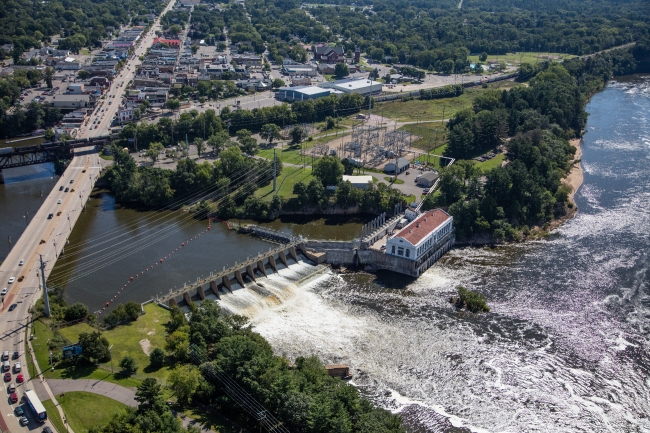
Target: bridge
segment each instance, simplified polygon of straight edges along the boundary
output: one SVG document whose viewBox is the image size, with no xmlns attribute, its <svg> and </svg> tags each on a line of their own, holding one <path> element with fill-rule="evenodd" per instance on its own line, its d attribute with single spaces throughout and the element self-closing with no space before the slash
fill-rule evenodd
<svg viewBox="0 0 650 433">
<path fill-rule="evenodd" d="M 1 170 L 12 168 L 54 161 L 62 156 L 68 155 L 72 158 L 74 155 L 74 149 L 107 144 L 111 141 L 112 135 L 106 135 L 104 136 L 46 143 L 38 145 L 28 146 L 14 148 L 8 147 L 0 149 L 0 184 L 4 183 L 4 177 Z"/>
</svg>

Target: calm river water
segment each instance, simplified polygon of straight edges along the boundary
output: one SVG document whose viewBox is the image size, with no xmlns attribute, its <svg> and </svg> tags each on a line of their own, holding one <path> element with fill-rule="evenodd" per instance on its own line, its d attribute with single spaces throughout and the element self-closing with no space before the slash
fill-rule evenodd
<svg viewBox="0 0 650 433">
<path fill-rule="evenodd" d="M 588 103 L 589 121 L 583 145 L 584 183 L 576 197 L 580 213 L 545 241 L 490 249 L 456 248 L 415 282 L 379 275 L 329 275 L 289 302 L 255 318 L 256 330 L 266 336 L 277 351 L 289 357 L 316 353 L 326 362 L 350 364 L 355 374 L 353 382 L 378 403 L 401 413 L 410 432 L 650 432 L 650 300 L 648 289 L 650 270 L 650 77 L 612 83 Z M 446 302 L 460 283 L 484 293 L 493 312 L 480 316 L 458 313 Z"/>
</svg>

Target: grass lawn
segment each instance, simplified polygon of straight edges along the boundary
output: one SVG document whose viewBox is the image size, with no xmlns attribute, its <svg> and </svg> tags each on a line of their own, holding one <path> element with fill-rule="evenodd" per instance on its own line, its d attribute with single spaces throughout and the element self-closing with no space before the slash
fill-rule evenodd
<svg viewBox="0 0 650 433">
<path fill-rule="evenodd" d="M 87 392 L 68 392 L 57 397 L 57 398 L 65 414 L 70 427 L 77 433 L 82 433 L 86 432 L 91 428 L 97 425 L 103 425 L 112 419 L 114 415 L 127 408 L 124 404 L 104 396 Z"/>
<path fill-rule="evenodd" d="M 284 163 L 295 164 L 302 164 L 302 158 L 300 154 L 300 146 L 286 146 L 282 149 L 277 149 L 275 150 L 277 158 Z M 274 149 L 263 149 L 257 155 L 257 156 L 273 161 Z"/>
<path fill-rule="evenodd" d="M 400 129 L 421 137 L 412 143 L 413 146 L 423 150 L 433 150 L 445 143 L 447 139 L 448 130 L 443 122 L 424 122 L 417 124 L 411 124 L 405 125 L 399 128 Z"/>
<path fill-rule="evenodd" d="M 502 153 L 491 159 L 484 162 L 481 162 L 474 160 L 473 161 L 477 166 L 481 168 L 483 172 L 485 172 L 497 167 L 501 166 L 502 163 L 505 159 L 505 154 Z"/>
<path fill-rule="evenodd" d="M 444 167 L 448 164 L 449 160 L 438 157 L 443 154 L 446 148 L 446 144 L 430 152 L 428 160 L 429 164 L 434 168 L 439 170 L 440 168 Z M 419 161 L 422 163 L 427 163 L 427 158 L 425 154 L 415 159 L 415 161 Z"/>
<path fill-rule="evenodd" d="M 218 433 L 248 433 L 249 431 L 244 429 L 233 421 L 225 417 L 221 412 L 214 410 L 209 410 L 208 412 L 200 411 L 196 408 L 175 408 L 174 409 L 188 417 L 196 421 L 200 424 Z"/>
<path fill-rule="evenodd" d="M 138 367 L 136 374 L 130 378 L 124 378 L 118 374 L 113 375 L 114 379 L 124 386 L 135 386 L 146 377 L 154 377 L 161 380 L 165 380 L 169 372 L 168 366 L 155 371 L 147 369 L 149 362 L 148 356 L 143 349 L 140 342 L 148 339 L 151 350 L 156 347 L 164 348 L 166 334 L 164 325 L 169 319 L 169 312 L 153 303 L 145 305 L 145 314 L 139 317 L 137 321 L 127 325 L 120 326 L 102 333 L 113 347 L 113 366 L 117 374 L 119 360 L 128 355 L 134 358 Z M 91 332 L 95 329 L 83 323 L 60 329 L 59 333 L 67 339 L 74 342 L 78 340 L 78 335 L 83 332 Z M 99 373 L 105 376 L 109 374 L 111 367 L 110 362 L 101 366 L 105 371 Z"/>
<path fill-rule="evenodd" d="M 498 55 L 488 55 L 487 60 L 502 61 L 513 63 L 532 63 L 546 61 L 550 55 L 554 60 L 574 58 L 576 55 L 568 55 L 560 53 L 536 52 L 519 52 L 515 54 L 510 53 Z M 468 59 L 473 63 L 479 62 L 478 55 L 474 56 L 469 56 Z"/>
<path fill-rule="evenodd" d="M 309 183 L 313 177 L 312 176 L 310 167 L 303 168 L 299 167 L 288 166 L 283 168 L 281 175 L 277 179 L 278 195 L 284 199 L 288 199 L 294 197 L 293 190 L 294 185 L 299 182 Z M 270 201 L 275 194 L 272 192 L 273 186 L 271 181 L 271 184 L 257 190 L 254 194 L 258 197 L 266 199 Z"/>
<path fill-rule="evenodd" d="M 465 89 L 464 93 L 458 97 L 427 100 L 423 100 L 415 99 L 407 101 L 396 100 L 384 103 L 378 103 L 374 113 L 401 121 L 438 120 L 443 119 L 443 108 L 444 110 L 444 118 L 449 119 L 459 111 L 472 107 L 473 98 L 487 89 L 505 89 L 515 87 L 521 85 L 512 81 L 506 80 L 490 84 L 486 89 L 479 87 Z"/>
<path fill-rule="evenodd" d="M 394 179 L 391 177 L 388 176 L 384 177 L 384 180 L 390 183 L 397 184 L 397 185 L 402 184 L 404 184 L 404 180 L 398 178 Z"/>
<path fill-rule="evenodd" d="M 56 336 L 43 321 L 38 320 L 33 323 L 32 332 L 35 338 L 32 340 L 32 344 L 35 354 L 39 369 L 45 372 L 45 377 L 51 377 L 51 371 L 48 367 L 50 366 L 49 355 L 49 349 L 47 344 L 48 340 L 53 340 Z M 29 362 L 30 373 L 30 377 L 36 377 L 38 373 L 36 370 L 36 366 L 31 362 Z"/>
<path fill-rule="evenodd" d="M 56 407 L 51 399 L 47 400 L 42 402 L 43 405 L 47 413 L 48 418 L 54 425 L 58 432 L 63 432 L 67 430 L 64 424 Z"/>
</svg>

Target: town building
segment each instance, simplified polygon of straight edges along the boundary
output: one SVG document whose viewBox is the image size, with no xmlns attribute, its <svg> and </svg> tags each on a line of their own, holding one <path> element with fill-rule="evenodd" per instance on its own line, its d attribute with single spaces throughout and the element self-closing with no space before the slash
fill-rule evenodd
<svg viewBox="0 0 650 433">
<path fill-rule="evenodd" d="M 314 46 L 314 59 L 317 60 L 329 63 L 343 62 L 345 59 L 344 55 L 345 53 L 344 47 L 338 46 L 333 47 L 328 45 L 324 45 L 320 46 Z"/>
<path fill-rule="evenodd" d="M 67 95 L 56 95 L 50 102 L 50 106 L 62 109 L 76 109 L 89 107 L 91 99 L 90 95 Z"/>
<path fill-rule="evenodd" d="M 262 62 L 261 57 L 256 55 L 235 55 L 231 58 L 237 65 L 252 66 L 261 66 Z"/>
<path fill-rule="evenodd" d="M 396 162 L 390 162 L 385 165 L 384 170 L 385 174 L 399 174 L 407 170 L 410 166 L 410 161 L 404 158 L 398 158 Z"/>
<path fill-rule="evenodd" d="M 290 65 L 283 65 L 281 71 L 283 74 L 291 76 L 304 76 L 313 77 L 317 75 L 317 71 L 316 68 L 309 66 L 300 64 L 296 65 L 292 64 Z"/>
<path fill-rule="evenodd" d="M 360 189 L 365 190 L 368 186 L 373 184 L 373 177 L 369 175 L 360 175 L 356 176 L 350 175 L 343 175 L 342 180 L 343 182 L 347 181 L 351 183 L 353 187 Z"/>
<path fill-rule="evenodd" d="M 177 39 L 171 39 L 159 38 L 161 37 L 154 39 L 153 44 L 155 46 L 165 44 L 171 48 L 179 49 L 181 44 L 181 41 Z"/>
<path fill-rule="evenodd" d="M 319 87 L 303 86 L 297 86 L 295 87 L 281 87 L 276 93 L 276 99 L 290 101 L 303 101 L 328 96 L 330 95 L 330 90 Z"/>
<path fill-rule="evenodd" d="M 434 171 L 430 171 L 420 174 L 416 179 L 417 185 L 426 188 L 432 187 L 439 178 L 439 174 Z"/>
<path fill-rule="evenodd" d="M 332 82 L 322 82 L 318 87 L 334 89 L 347 94 L 360 94 L 364 96 L 378 94 L 382 91 L 383 85 L 381 83 L 364 78 L 352 78 L 348 79 L 339 80 Z"/>
</svg>

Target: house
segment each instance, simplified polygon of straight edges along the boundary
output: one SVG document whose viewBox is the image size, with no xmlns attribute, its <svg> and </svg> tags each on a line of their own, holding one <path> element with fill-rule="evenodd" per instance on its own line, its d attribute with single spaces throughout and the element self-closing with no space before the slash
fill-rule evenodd
<svg viewBox="0 0 650 433">
<path fill-rule="evenodd" d="M 67 93 L 72 94 L 83 94 L 84 92 L 84 84 L 82 83 L 69 84 Z"/>
<path fill-rule="evenodd" d="M 441 209 L 437 209 L 424 212 L 408 224 L 397 233 L 389 238 L 386 243 L 386 254 L 401 257 L 418 262 L 429 259 L 432 253 L 439 253 L 438 251 L 442 245 L 448 242 L 450 237 L 453 237 L 453 217 Z"/>
<path fill-rule="evenodd" d="M 439 174 L 435 171 L 429 171 L 423 173 L 416 178 L 416 182 L 418 186 L 425 188 L 429 188 L 433 186 L 439 177 Z"/>
<path fill-rule="evenodd" d="M 385 165 L 384 170 L 385 174 L 397 174 L 401 173 L 405 171 L 410 167 L 410 163 L 407 159 L 403 158 L 398 158 L 396 162 L 390 162 Z"/>
<path fill-rule="evenodd" d="M 351 183 L 353 187 L 360 189 L 365 190 L 368 186 L 373 184 L 373 177 L 369 175 L 361 175 L 357 176 L 347 175 L 343 175 L 342 180 L 343 182 L 347 181 Z"/>
<path fill-rule="evenodd" d="M 79 62 L 59 62 L 54 66 L 55 70 L 79 70 L 80 66 Z"/>
<path fill-rule="evenodd" d="M 345 58 L 344 55 L 345 52 L 344 47 L 338 46 L 334 47 L 327 45 L 323 45 L 314 47 L 314 59 L 319 60 L 325 62 L 332 63 L 343 62 Z"/>
<path fill-rule="evenodd" d="M 130 107 L 120 108 L 118 111 L 118 117 L 120 122 L 126 122 L 134 119 L 134 109 L 131 105 Z"/>
</svg>

